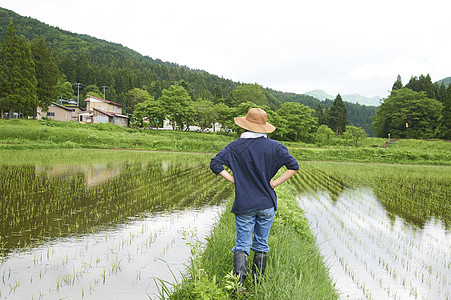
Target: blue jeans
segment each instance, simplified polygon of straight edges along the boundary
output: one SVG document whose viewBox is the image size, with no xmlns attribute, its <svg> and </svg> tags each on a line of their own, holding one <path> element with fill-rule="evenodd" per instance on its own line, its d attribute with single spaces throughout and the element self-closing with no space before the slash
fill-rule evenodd
<svg viewBox="0 0 451 300">
<path fill-rule="evenodd" d="M 236 246 L 231 250 L 235 253 L 241 251 L 246 252 L 249 256 L 250 252 L 250 248 L 255 252 L 269 252 L 268 239 L 271 226 L 275 216 L 275 211 L 273 206 L 272 208 L 250 212 L 245 214 L 235 214 L 236 230 Z M 252 232 L 254 235 L 252 238 Z"/>
</svg>

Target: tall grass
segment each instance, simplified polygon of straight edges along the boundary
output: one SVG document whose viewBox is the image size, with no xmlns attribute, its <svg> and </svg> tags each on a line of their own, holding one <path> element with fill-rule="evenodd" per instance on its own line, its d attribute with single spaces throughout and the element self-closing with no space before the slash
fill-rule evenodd
<svg viewBox="0 0 451 300">
<path fill-rule="evenodd" d="M 268 264 L 263 280 L 256 284 L 251 277 L 251 267 L 253 256 L 252 252 L 248 259 L 248 277 L 245 282 L 246 292 L 241 295 L 236 295 L 232 290 L 227 290 L 228 285 L 230 289 L 230 274 L 233 269 L 233 254 L 231 250 L 235 242 L 235 228 L 234 215 L 230 211 L 231 203 L 226 211 L 219 219 L 217 225 L 210 236 L 203 255 L 199 257 L 198 268 L 204 270 L 204 276 L 202 280 L 194 277 L 195 271 L 192 264 L 189 274 L 168 298 L 173 299 L 197 299 L 199 292 L 199 282 L 215 287 L 214 292 L 223 291 L 216 297 L 251 299 L 337 299 L 338 295 L 329 276 L 322 257 L 319 253 L 313 237 L 308 228 L 308 222 L 302 211 L 297 205 L 293 191 L 289 184 L 278 187 L 279 207 L 271 231 L 269 242 L 271 249 L 268 255 Z M 205 282 L 206 277 L 209 281 Z"/>
</svg>

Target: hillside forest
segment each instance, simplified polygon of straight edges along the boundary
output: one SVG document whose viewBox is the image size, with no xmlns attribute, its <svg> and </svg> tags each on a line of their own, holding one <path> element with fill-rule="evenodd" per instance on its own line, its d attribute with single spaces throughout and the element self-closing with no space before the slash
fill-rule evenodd
<svg viewBox="0 0 451 300">
<path fill-rule="evenodd" d="M 310 96 L 277 91 L 254 84 L 240 83 L 214 75 L 202 70 L 197 70 L 145 56 L 121 45 L 108 42 L 85 35 L 76 34 L 46 25 L 34 19 L 20 16 L 11 11 L 0 8 L 0 34 L 2 38 L 0 53 L 0 118 L 35 118 L 37 107 L 47 108 L 53 101 L 63 103 L 73 98 L 82 106 L 87 95 L 104 98 L 124 105 L 124 113 L 131 117 L 131 127 L 160 127 L 162 119 L 167 118 L 175 129 L 188 130 L 190 126 L 198 126 L 202 132 L 217 123 L 224 132 L 238 130 L 233 123 L 233 116 L 245 115 L 250 107 L 262 107 L 268 114 L 268 121 L 278 128 L 270 137 L 282 140 L 311 142 L 332 140 L 333 136 L 358 139 L 367 136 L 385 137 L 390 133 L 392 137 L 407 138 L 434 138 L 451 139 L 451 88 L 447 79 L 433 84 L 429 75 L 414 77 L 404 86 L 399 75 L 390 94 L 378 107 L 367 106 L 344 102 L 339 93 L 335 98 L 322 101 Z"/>
</svg>

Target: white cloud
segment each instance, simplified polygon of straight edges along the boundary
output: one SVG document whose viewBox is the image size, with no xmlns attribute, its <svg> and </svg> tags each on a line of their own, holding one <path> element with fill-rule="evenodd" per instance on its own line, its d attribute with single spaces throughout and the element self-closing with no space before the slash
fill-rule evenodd
<svg viewBox="0 0 451 300">
<path fill-rule="evenodd" d="M 425 62 L 421 62 L 416 59 L 409 57 L 403 57 L 389 62 L 381 63 L 365 64 L 354 68 L 349 71 L 348 75 L 352 78 L 360 80 L 365 80 L 370 79 L 376 77 L 392 78 L 398 74 L 403 73 L 403 75 L 408 74 L 412 75 L 419 74 L 423 73 L 429 69 L 430 65 Z"/>
</svg>

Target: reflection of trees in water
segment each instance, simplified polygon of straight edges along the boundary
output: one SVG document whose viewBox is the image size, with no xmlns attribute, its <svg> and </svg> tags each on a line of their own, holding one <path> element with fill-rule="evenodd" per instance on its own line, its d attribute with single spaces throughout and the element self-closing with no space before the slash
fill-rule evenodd
<svg viewBox="0 0 451 300">
<path fill-rule="evenodd" d="M 389 218 L 394 220 L 398 217 L 423 229 L 425 223 L 433 219 L 441 220 L 449 231 L 451 224 L 451 189 L 448 176 L 426 176 L 420 171 L 414 172 L 410 169 L 405 170 L 400 167 L 372 166 L 374 170 L 368 170 L 368 167 L 360 169 L 362 165 L 343 164 L 339 166 L 335 164 L 319 164 L 314 167 L 307 164 L 292 178 L 296 189 L 298 193 L 315 192 L 319 190 L 325 190 L 329 192 L 331 201 L 335 203 L 346 187 L 369 186 L 373 189 L 379 201 L 385 209 Z"/>
<path fill-rule="evenodd" d="M 406 179 L 394 178 L 391 176 L 382 176 L 374 178 L 373 183 L 373 188 L 378 199 L 385 209 L 388 215 L 398 216 L 410 224 L 423 228 L 425 224 L 433 218 L 440 220 L 444 223 L 446 228 L 450 230 L 451 222 L 451 204 L 448 183 L 444 183 L 431 182 L 424 178 L 410 178 Z"/>
<path fill-rule="evenodd" d="M 303 166 L 302 170 L 293 176 L 293 182 L 296 189 L 298 193 L 311 192 L 315 193 L 316 191 L 325 190 L 329 192 L 332 201 L 334 204 L 346 187 L 343 179 L 333 174 L 329 174 L 323 170 L 311 167 L 312 166 Z"/>
<path fill-rule="evenodd" d="M 3 166 L 0 170 L 0 198 L 2 199 L 0 211 L 3 217 L 0 225 L 2 252 L 7 253 L 11 249 L 17 247 L 31 246 L 53 237 L 92 232 L 101 227 L 112 226 L 126 222 L 131 218 L 153 211 L 160 211 L 190 207 L 198 207 L 220 202 L 229 197 L 232 191 L 229 185 L 212 174 L 207 165 L 196 165 L 156 162 L 138 162 L 119 164 L 107 164 L 76 167 L 59 166 L 42 169 L 32 166 Z"/>
</svg>

